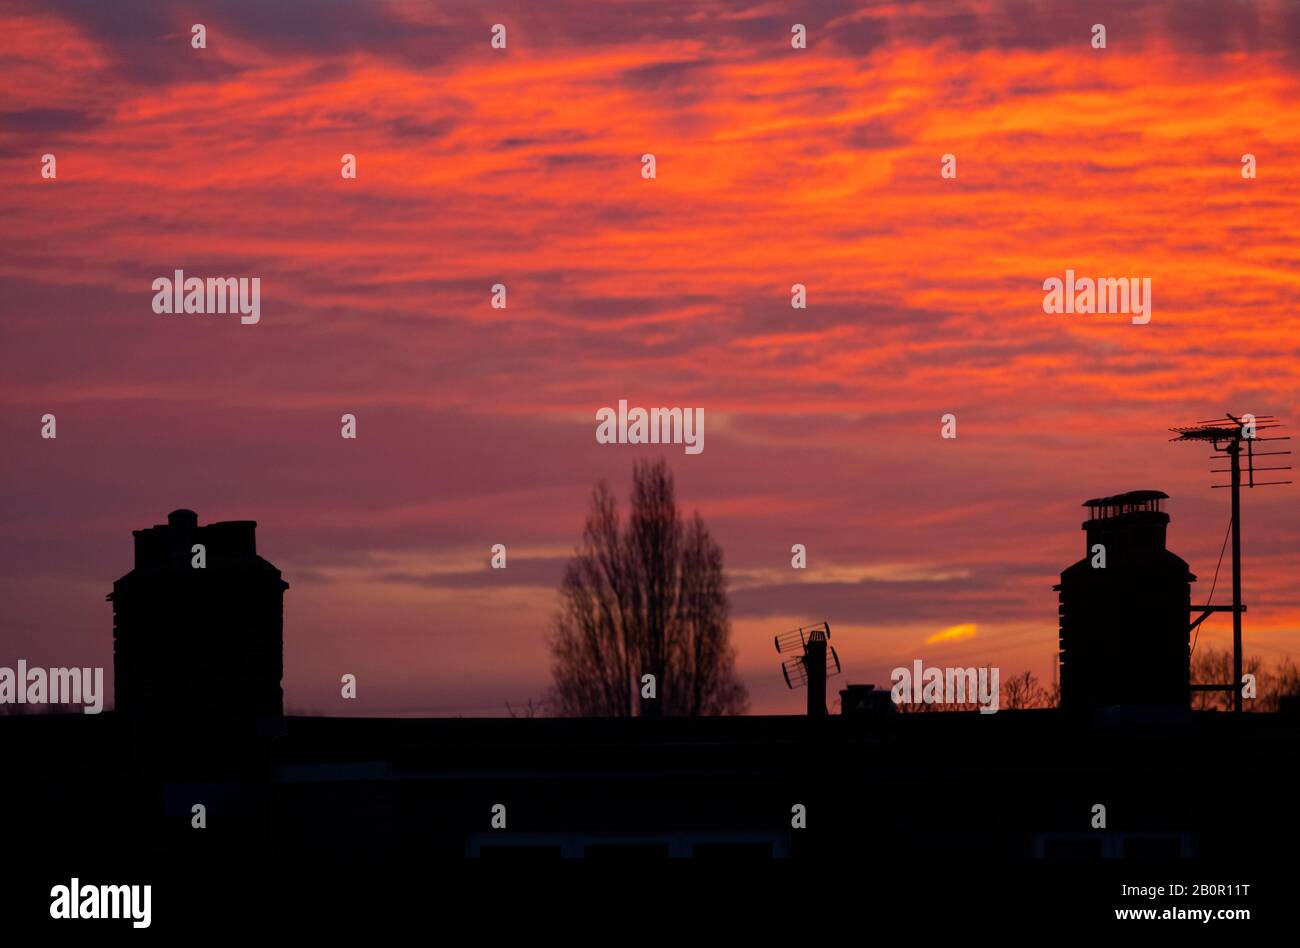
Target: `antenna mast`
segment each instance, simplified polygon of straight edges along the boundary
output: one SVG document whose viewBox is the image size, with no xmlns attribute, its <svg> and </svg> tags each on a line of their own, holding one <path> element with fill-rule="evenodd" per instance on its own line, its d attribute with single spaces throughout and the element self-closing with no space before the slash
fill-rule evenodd
<svg viewBox="0 0 1300 948">
<path fill-rule="evenodd" d="M 776 652 L 781 653 L 799 650 L 801 654 L 783 661 L 782 670 L 788 688 L 793 689 L 803 685 L 808 687 L 807 713 L 809 717 L 824 717 L 827 713 L 825 697 L 827 678 L 840 673 L 841 668 L 837 653 L 829 644 L 830 631 L 828 622 L 816 626 L 800 628 L 774 637 Z"/>
<path fill-rule="evenodd" d="M 1170 428 L 1178 436 L 1171 441 L 1210 441 L 1215 451 L 1210 460 L 1230 460 L 1228 469 L 1211 469 L 1211 473 L 1225 473 L 1231 475 L 1229 484 L 1211 485 L 1213 489 L 1231 488 L 1231 519 L 1233 602 L 1231 607 L 1207 605 L 1193 607 L 1193 611 L 1201 610 L 1201 615 L 1190 624 L 1189 631 L 1194 630 L 1213 612 L 1231 611 L 1233 616 L 1233 682 L 1228 684 L 1192 684 L 1192 690 L 1233 692 L 1233 713 L 1239 713 L 1243 711 L 1242 616 L 1247 607 L 1241 602 L 1240 509 L 1240 489 L 1242 485 L 1241 455 L 1243 442 L 1246 449 L 1248 487 L 1290 484 L 1290 480 L 1271 482 L 1255 482 L 1254 471 L 1291 471 L 1290 466 L 1255 468 L 1253 461 L 1254 456 L 1290 455 L 1290 451 L 1255 452 L 1252 445 L 1257 441 L 1290 440 L 1289 436 L 1259 437 L 1257 431 L 1281 427 L 1274 416 L 1245 414 L 1239 418 L 1228 413 L 1224 419 L 1201 422 L 1194 426 Z"/>
</svg>

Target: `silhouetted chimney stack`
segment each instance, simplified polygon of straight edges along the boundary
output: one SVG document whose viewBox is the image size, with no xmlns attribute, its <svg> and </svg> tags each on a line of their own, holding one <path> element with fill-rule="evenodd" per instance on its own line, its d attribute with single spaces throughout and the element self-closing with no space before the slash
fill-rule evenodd
<svg viewBox="0 0 1300 948">
<path fill-rule="evenodd" d="M 1186 562 L 1165 548 L 1168 515 L 1160 508 L 1167 495 L 1158 491 L 1142 490 L 1085 501 L 1091 516 L 1081 525 L 1086 534 L 1085 557 L 1065 570 L 1058 585 L 1060 628 L 1060 703 L 1065 711 L 1114 706 L 1188 708 L 1190 695 L 1190 662 L 1189 639 L 1190 585 L 1195 579 Z"/>
<path fill-rule="evenodd" d="M 283 627 L 283 593 L 288 587 L 279 570 L 256 554 L 255 521 L 228 521 L 199 526 L 196 512 L 180 508 L 170 513 L 166 524 L 135 531 L 135 566 L 113 585 L 114 643 L 115 708 L 119 714 L 163 720 L 168 717 L 256 718 L 282 715 Z"/>
</svg>

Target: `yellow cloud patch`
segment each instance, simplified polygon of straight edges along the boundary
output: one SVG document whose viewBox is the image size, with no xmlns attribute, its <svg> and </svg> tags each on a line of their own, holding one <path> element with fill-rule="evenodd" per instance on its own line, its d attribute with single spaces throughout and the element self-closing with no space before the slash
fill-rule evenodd
<svg viewBox="0 0 1300 948">
<path fill-rule="evenodd" d="M 967 623 L 950 627 L 925 639 L 925 644 L 945 643 L 974 637 L 977 632 L 977 625 L 973 623 Z"/>
</svg>

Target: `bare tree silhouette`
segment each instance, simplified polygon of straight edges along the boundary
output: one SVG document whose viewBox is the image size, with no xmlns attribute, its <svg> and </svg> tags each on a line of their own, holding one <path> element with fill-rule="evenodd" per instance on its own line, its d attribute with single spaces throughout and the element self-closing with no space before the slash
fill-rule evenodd
<svg viewBox="0 0 1300 948">
<path fill-rule="evenodd" d="M 634 469 L 631 508 L 626 524 L 621 523 L 614 496 L 603 480 L 593 491 L 592 505 L 578 550 L 568 565 L 560 589 L 560 606 L 550 641 L 554 686 L 551 704 L 562 716 L 677 716 L 742 714 L 747 707 L 747 693 L 736 677 L 721 551 L 697 513 L 685 523 L 676 504 L 673 480 L 665 460 L 638 463 Z M 643 675 L 654 675 L 655 698 L 643 697 Z"/>
<path fill-rule="evenodd" d="M 1044 707 L 1049 706 L 1049 694 L 1039 683 L 1032 671 L 1025 671 L 1006 680 L 1002 685 L 1001 706 L 1006 709 L 1020 709 Z"/>
<path fill-rule="evenodd" d="M 1193 654 L 1191 662 L 1191 679 L 1192 683 L 1217 684 L 1230 683 L 1233 676 L 1232 652 L 1203 646 Z M 1194 710 L 1232 710 L 1233 700 L 1229 692 L 1215 692 L 1193 691 L 1191 705 Z M 1254 675 L 1259 683 L 1263 667 L 1262 660 L 1257 656 L 1244 656 L 1242 672 Z M 1256 702 L 1248 701 L 1243 704 L 1249 711 L 1259 706 Z"/>
<path fill-rule="evenodd" d="M 1243 673 L 1255 675 L 1257 694 L 1255 699 L 1244 702 L 1244 708 L 1249 711 L 1278 711 L 1284 697 L 1300 695 L 1300 670 L 1289 656 L 1281 657 L 1272 668 L 1267 668 L 1258 656 L 1244 656 Z M 1194 652 L 1191 669 L 1191 678 L 1194 683 L 1222 684 L 1231 682 L 1233 662 L 1231 650 L 1203 647 Z M 1230 693 L 1218 691 L 1210 692 L 1193 692 L 1192 707 L 1196 710 L 1232 710 L 1232 697 Z"/>
<path fill-rule="evenodd" d="M 1261 710 L 1270 711 L 1281 711 L 1284 699 L 1294 700 L 1300 699 L 1300 670 L 1289 655 L 1284 655 L 1275 665 L 1268 675 L 1265 692 L 1262 696 Z"/>
<path fill-rule="evenodd" d="M 524 705 L 517 708 L 508 701 L 504 703 L 510 717 L 529 719 L 544 716 L 545 700 L 536 701 L 530 696 Z"/>
</svg>

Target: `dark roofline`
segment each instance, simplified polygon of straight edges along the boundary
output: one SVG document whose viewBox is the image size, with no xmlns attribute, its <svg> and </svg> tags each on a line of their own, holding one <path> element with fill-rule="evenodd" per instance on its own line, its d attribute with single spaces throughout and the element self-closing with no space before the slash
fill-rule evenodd
<svg viewBox="0 0 1300 948">
<path fill-rule="evenodd" d="M 1155 490 L 1135 490 L 1107 497 L 1097 498 L 1085 501 L 1081 505 L 1086 507 L 1114 505 L 1124 503 L 1139 503 L 1154 500 L 1169 499 L 1169 495 L 1161 491 Z"/>
</svg>

